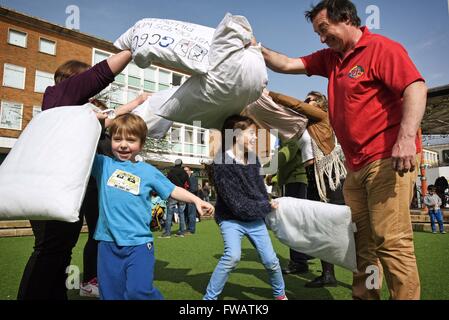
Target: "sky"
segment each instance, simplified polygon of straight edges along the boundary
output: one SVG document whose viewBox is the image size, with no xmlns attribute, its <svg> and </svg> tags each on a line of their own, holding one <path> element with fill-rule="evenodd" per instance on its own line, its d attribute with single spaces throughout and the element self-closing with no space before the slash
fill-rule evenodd
<svg viewBox="0 0 449 320">
<path fill-rule="evenodd" d="M 251 0 L 125 0 L 120 1 L 112 0 L 38 0 L 0 0 L 2 6 L 64 26 L 69 15 L 65 9 L 71 5 L 76 5 L 80 11 L 80 31 L 113 42 L 139 19 L 146 18 L 158 18 L 180 20 L 212 27 L 216 27 L 227 12 L 245 16 L 251 24 L 257 40 L 267 47 L 292 57 L 297 57 L 309 54 L 325 47 L 313 31 L 311 24 L 304 19 L 304 12 L 319 0 L 279 0 L 273 1 Z M 449 0 L 353 0 L 363 25 L 380 22 L 370 31 L 381 34 L 401 43 L 407 50 L 412 59 L 426 80 L 430 88 L 449 84 Z M 309 77 L 302 75 L 289 75 L 279 74 L 269 71 L 269 89 L 302 99 L 310 90 L 327 91 L 327 80 L 319 77 Z M 377 11 L 369 11 L 374 6 Z"/>
</svg>

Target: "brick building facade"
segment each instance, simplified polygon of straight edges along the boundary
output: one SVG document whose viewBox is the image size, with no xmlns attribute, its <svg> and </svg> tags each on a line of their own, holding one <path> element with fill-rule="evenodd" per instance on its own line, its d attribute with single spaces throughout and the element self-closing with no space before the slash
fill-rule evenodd
<svg viewBox="0 0 449 320">
<path fill-rule="evenodd" d="M 39 112 L 46 85 L 53 84 L 51 77 L 59 65 L 71 59 L 76 59 L 92 65 L 92 55 L 93 47 L 112 52 L 118 51 L 109 42 L 35 18 L 4 8 L 0 7 L 0 128 L 0 153 L 7 153 L 17 138 L 33 117 L 33 113 Z"/>
</svg>

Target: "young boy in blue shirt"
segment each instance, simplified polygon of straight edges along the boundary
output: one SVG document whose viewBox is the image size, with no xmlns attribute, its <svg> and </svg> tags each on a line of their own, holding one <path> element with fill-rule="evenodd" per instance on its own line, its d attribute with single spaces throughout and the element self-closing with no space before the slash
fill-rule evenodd
<svg viewBox="0 0 449 320">
<path fill-rule="evenodd" d="M 212 206 L 184 189 L 175 186 L 158 170 L 151 165 L 143 162 L 137 162 L 135 157 L 142 150 L 147 134 L 147 126 L 141 118 L 132 114 L 125 114 L 116 118 L 110 127 L 111 145 L 114 158 L 96 154 L 93 166 L 92 173 L 96 180 L 99 190 L 99 200 L 100 214 L 94 238 L 99 241 L 98 256 L 98 279 L 101 299 L 110 300 L 140 300 L 159 299 L 163 298 L 159 290 L 153 287 L 154 257 L 153 237 L 150 230 L 151 214 L 151 203 L 150 194 L 153 189 L 163 199 L 170 197 L 185 202 L 194 203 L 201 214 L 211 214 L 215 211 Z"/>
</svg>

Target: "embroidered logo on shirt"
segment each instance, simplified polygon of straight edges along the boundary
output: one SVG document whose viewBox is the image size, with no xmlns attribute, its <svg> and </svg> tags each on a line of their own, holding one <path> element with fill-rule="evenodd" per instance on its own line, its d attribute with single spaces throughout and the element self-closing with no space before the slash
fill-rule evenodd
<svg viewBox="0 0 449 320">
<path fill-rule="evenodd" d="M 365 72 L 363 67 L 358 65 L 357 65 L 351 69 L 348 74 L 349 78 L 354 79 L 360 78 L 364 73 Z"/>
<path fill-rule="evenodd" d="M 140 189 L 140 177 L 134 175 L 124 171 L 117 169 L 111 176 L 108 180 L 107 185 L 116 188 L 130 193 L 138 196 Z"/>
</svg>

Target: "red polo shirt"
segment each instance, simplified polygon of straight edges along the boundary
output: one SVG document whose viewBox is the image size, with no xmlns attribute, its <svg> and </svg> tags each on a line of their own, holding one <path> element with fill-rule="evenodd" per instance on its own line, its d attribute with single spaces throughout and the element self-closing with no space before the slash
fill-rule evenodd
<svg viewBox="0 0 449 320">
<path fill-rule="evenodd" d="M 365 27 L 361 27 L 363 35 L 353 50 L 343 58 L 340 54 L 331 49 L 325 49 L 301 58 L 306 68 L 308 76 L 319 75 L 329 79 L 328 87 L 329 115 L 331 123 L 344 152 L 348 166 L 352 171 L 357 171 L 367 164 L 377 160 L 391 157 L 393 147 L 396 142 L 402 118 L 402 95 L 407 86 L 415 82 L 424 80 L 411 60 L 406 51 L 400 44 L 380 35 L 373 34 Z M 421 142 L 417 136 L 416 140 L 417 152 L 421 151 Z"/>
</svg>

